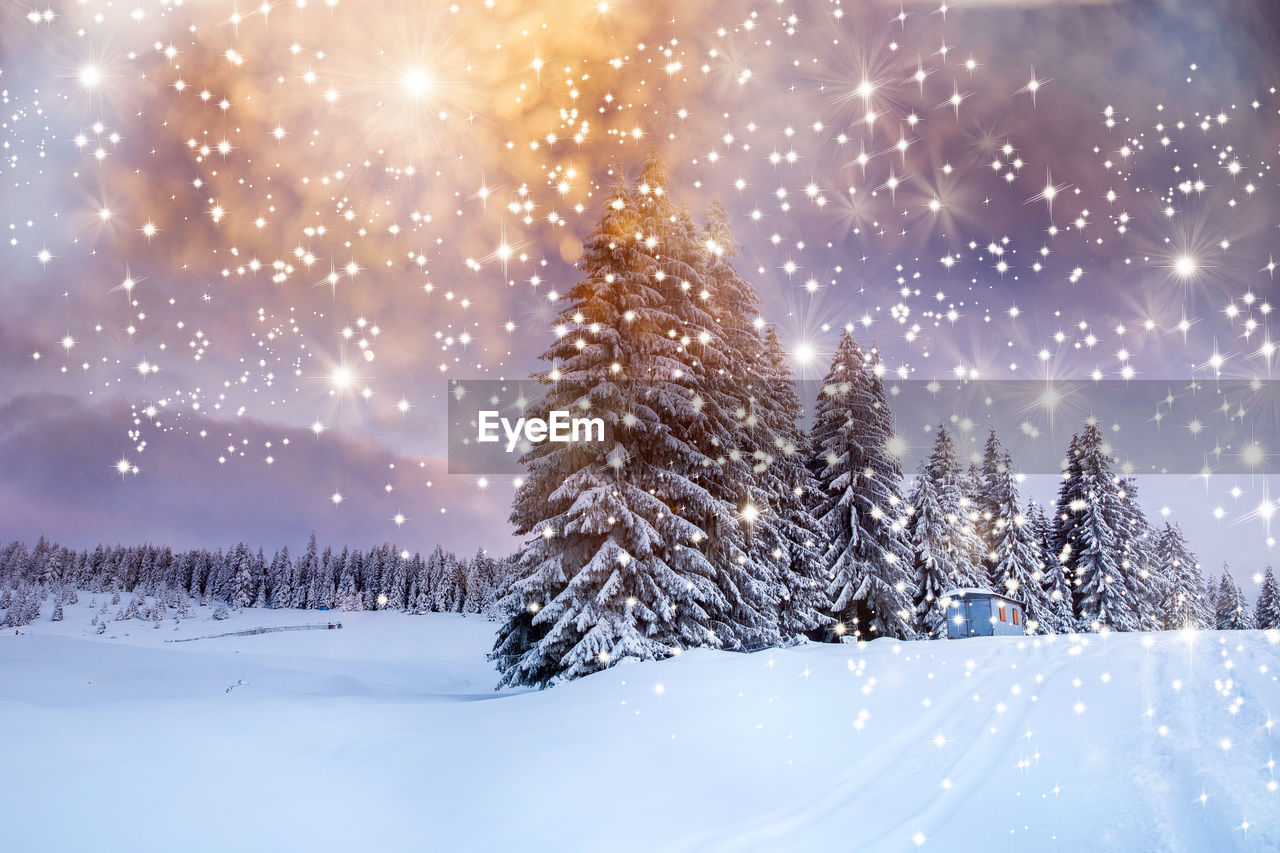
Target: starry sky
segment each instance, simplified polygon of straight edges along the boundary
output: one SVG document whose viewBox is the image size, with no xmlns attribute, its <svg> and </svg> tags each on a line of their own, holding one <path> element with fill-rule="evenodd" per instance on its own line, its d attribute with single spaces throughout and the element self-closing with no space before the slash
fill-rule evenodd
<svg viewBox="0 0 1280 853">
<path fill-rule="evenodd" d="M 510 477 L 449 476 L 444 456 L 448 380 L 524 378 L 535 369 L 605 189 L 656 149 L 672 169 L 671 192 L 699 218 L 715 197 L 727 204 L 741 248 L 735 264 L 761 291 L 761 319 L 776 326 L 800 378 L 819 378 L 843 327 L 882 349 L 891 380 L 1200 381 L 1270 379 L 1278 364 L 1270 326 L 1280 234 L 1280 189 L 1272 166 L 1280 154 L 1280 11 L 1264 2 L 831 2 L 782 0 L 513 2 L 73 0 L 0 5 L 0 536 L 199 545 L 300 543 L 312 529 L 331 542 L 510 551 Z M 1209 570 L 1229 559 L 1243 580 L 1271 558 L 1274 480 L 1270 432 L 1251 471 L 1205 469 L 1140 480 L 1150 515 L 1180 522 Z M 1165 423 L 1110 428 L 1117 449 L 1186 427 L 1172 412 Z M 963 452 L 979 448 L 986 430 L 981 415 L 960 420 Z M 1053 476 L 1032 474 L 1028 494 L 1051 497 Z M 1064 448 L 1071 424 L 1036 439 Z M 902 417 L 900 431 L 917 437 L 925 425 Z"/>
</svg>

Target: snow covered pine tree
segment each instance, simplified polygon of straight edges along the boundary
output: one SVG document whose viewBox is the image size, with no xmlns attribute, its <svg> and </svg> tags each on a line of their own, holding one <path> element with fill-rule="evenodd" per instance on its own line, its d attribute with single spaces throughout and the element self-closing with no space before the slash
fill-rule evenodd
<svg viewBox="0 0 1280 853">
<path fill-rule="evenodd" d="M 536 444 L 527 456 L 528 475 L 514 498 L 512 520 L 520 534 L 532 536 L 519 554 L 504 608 L 514 614 L 500 629 L 492 656 L 501 674 L 500 684 L 544 685 L 596 671 L 626 657 L 649 659 L 667 657 L 691 645 L 737 646 L 773 629 L 775 606 L 767 579 L 753 576 L 738 518 L 741 509 L 726 498 L 734 489 L 717 460 L 731 439 L 712 384 L 719 358 L 711 345 L 724 342 L 712 318 L 694 302 L 705 288 L 713 296 L 714 283 L 699 273 L 690 226 L 667 197 L 665 168 L 652 156 L 634 190 L 619 179 L 609 193 L 601 222 L 586 242 L 579 266 L 585 277 L 569 290 L 567 307 L 555 321 L 567 331 L 542 356 L 554 366 L 540 377 L 548 392 L 539 408 L 585 410 L 604 420 L 612 440 L 606 443 Z"/>
<path fill-rule="evenodd" d="M 1027 632 L 1046 632 L 1055 619 L 1051 602 L 1042 584 L 1044 574 L 1032 524 L 1022 511 L 1011 457 L 992 429 L 989 434 L 985 450 L 982 474 L 982 489 L 978 500 L 986 534 L 988 570 L 992 589 L 1022 602 L 1025 607 Z"/>
<path fill-rule="evenodd" d="M 1255 624 L 1258 629 L 1280 629 L 1280 587 L 1271 567 L 1267 566 L 1260 589 L 1255 609 Z"/>
<path fill-rule="evenodd" d="M 1219 583 L 1215 603 L 1216 627 L 1221 630 L 1243 630 L 1255 627 L 1252 616 L 1247 608 L 1243 593 L 1231 574 L 1228 566 L 1224 563 L 1222 576 Z"/>
<path fill-rule="evenodd" d="M 1067 464 L 1057 501 L 1058 518 L 1054 547 L 1072 585 L 1078 626 L 1083 630 L 1139 630 L 1141 626 L 1137 591 L 1128 571 L 1121 567 L 1120 554 L 1121 536 L 1115 528 L 1120 498 L 1117 479 L 1111 470 L 1097 425 L 1090 421 L 1081 433 L 1073 437 L 1067 456 Z"/>
<path fill-rule="evenodd" d="M 1165 596 L 1161 609 L 1163 620 L 1162 628 L 1169 630 L 1188 628 L 1212 628 L 1216 620 L 1212 609 L 1204 594 L 1204 586 L 1198 562 L 1190 551 L 1179 527 L 1166 523 L 1158 533 L 1153 561 L 1155 570 L 1165 578 Z"/>
<path fill-rule="evenodd" d="M 913 560 L 902 516 L 906 508 L 900 494 L 901 465 L 888 447 L 894 429 L 874 357 L 863 352 L 847 326 L 841 337 L 816 405 L 810 467 L 818 483 L 813 512 L 828 543 L 827 560 L 828 590 L 839 634 L 850 629 L 855 637 L 869 640 L 881 636 L 908 638 L 913 636 L 909 573 Z"/>
</svg>

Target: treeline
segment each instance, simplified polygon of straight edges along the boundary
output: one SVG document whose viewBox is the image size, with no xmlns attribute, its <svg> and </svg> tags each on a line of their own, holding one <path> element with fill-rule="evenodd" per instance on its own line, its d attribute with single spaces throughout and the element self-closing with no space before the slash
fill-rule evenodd
<svg viewBox="0 0 1280 853">
<path fill-rule="evenodd" d="M 479 550 L 469 561 L 437 547 L 425 557 L 387 544 L 368 550 L 320 548 L 313 533 L 303 552 L 294 559 L 286 545 L 268 558 L 261 548 L 255 551 L 242 542 L 225 551 L 193 550 L 175 552 L 168 547 L 149 545 L 127 547 L 99 545 L 91 550 L 74 551 L 41 538 L 33 548 L 18 540 L 0 547 L 0 608 L 5 626 L 23 625 L 39 616 L 40 604 L 52 594 L 56 605 L 75 596 L 74 591 L 134 594 L 133 606 L 140 608 L 139 597 L 152 596 L 174 608 L 190 599 L 215 606 L 215 616 L 225 613 L 225 608 L 268 607 L 278 609 L 396 610 L 411 613 L 444 612 L 494 614 L 503 572 L 502 562 Z"/>
<path fill-rule="evenodd" d="M 730 263 L 737 246 L 724 207 L 713 202 L 702 225 L 671 198 L 665 165 L 653 154 L 633 183 L 618 177 L 579 259 L 580 280 L 567 290 L 539 379 L 546 393 L 535 415 L 565 409 L 605 420 L 610 442 L 534 445 L 525 458 L 528 473 L 514 498 L 511 520 L 527 542 L 513 558 L 513 580 L 503 604 L 508 614 L 491 655 L 505 684 L 545 685 L 598 671 L 625 658 L 662 659 L 696 646 L 750 650 L 798 638 L 944 637 L 952 589 L 977 586 L 1012 596 L 1026 606 L 1029 633 L 1246 626 L 1253 618 L 1229 573 L 1210 591 L 1178 527 L 1151 524 L 1140 507 L 1135 480 L 1118 474 L 1097 426 L 1089 422 L 1072 440 L 1057 500 L 1047 510 L 1022 499 L 1013 461 L 992 432 L 980 465 L 962 468 L 945 425 L 936 429 L 934 451 L 911 482 L 903 477 L 884 363 L 876 347 L 864 348 L 846 326 L 814 404 L 812 429 L 802 431 L 803 410 L 776 332 L 759 319 L 756 289 Z M 1259 614 L 1258 623 L 1275 624 L 1273 605 Z"/>
</svg>

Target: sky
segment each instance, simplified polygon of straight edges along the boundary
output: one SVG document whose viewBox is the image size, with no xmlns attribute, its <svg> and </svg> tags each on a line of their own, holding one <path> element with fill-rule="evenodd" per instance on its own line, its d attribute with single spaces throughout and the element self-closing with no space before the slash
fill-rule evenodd
<svg viewBox="0 0 1280 853">
<path fill-rule="evenodd" d="M 228 0 L 73 1 L 0 6 L 0 537 L 221 546 L 299 544 L 313 529 L 330 542 L 511 551 L 510 477 L 447 474 L 444 413 L 449 380 L 524 379 L 535 370 L 603 194 L 618 173 L 632 177 L 652 149 L 672 168 L 670 192 L 700 218 L 714 198 L 726 203 L 741 249 L 734 263 L 761 293 L 761 320 L 776 326 L 799 378 L 818 379 L 843 328 L 883 351 L 891 380 L 1213 381 L 1274 378 L 1271 305 L 1280 239 L 1280 189 L 1272 169 L 1280 136 L 1280 12 L 1264 3 L 1140 2 L 728 2 L 297 0 L 258 4 Z M 1268 472 L 1280 436 L 1257 434 L 1263 460 L 1247 471 L 1214 469 L 1212 430 L 1205 432 L 1202 465 L 1140 482 L 1149 514 L 1181 523 L 1207 568 L 1229 560 L 1242 580 L 1274 557 L 1271 520 L 1280 486 Z M 1171 409 L 1167 423 L 1106 424 L 1120 452 L 1191 424 Z M 968 454 L 986 437 L 983 415 L 969 413 L 958 436 Z M 1073 425 L 1063 422 L 1035 439 L 1064 448 Z M 1030 476 L 1027 493 L 1048 499 L 1053 477 Z M 910 437 L 926 426 L 902 416 L 898 427 Z"/>
</svg>

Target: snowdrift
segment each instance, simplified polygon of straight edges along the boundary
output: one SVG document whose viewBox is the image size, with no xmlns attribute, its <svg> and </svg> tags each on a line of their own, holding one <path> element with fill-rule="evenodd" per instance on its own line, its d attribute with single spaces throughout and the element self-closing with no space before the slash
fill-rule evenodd
<svg viewBox="0 0 1280 853">
<path fill-rule="evenodd" d="M 112 621 L 97 635 L 86 592 L 60 622 L 40 621 L 0 636 L 0 847 L 6 850 L 554 849 L 559 850 L 1234 850 L 1280 850 L 1280 815 L 1274 719 L 1280 718 L 1280 635 L 1255 631 L 811 645 L 751 654 L 693 651 L 665 663 L 629 664 L 542 692 L 495 692 L 496 673 L 484 659 L 496 625 L 475 616 L 341 613 L 343 629 L 262 633 L 173 643 L 164 640 L 315 622 L 314 612 L 246 610 L 215 624 L 204 607 L 179 625 Z"/>
</svg>

